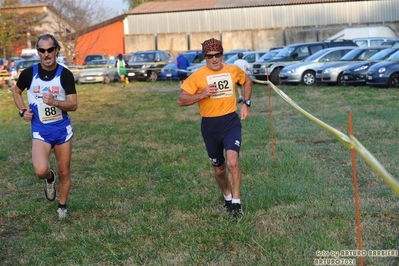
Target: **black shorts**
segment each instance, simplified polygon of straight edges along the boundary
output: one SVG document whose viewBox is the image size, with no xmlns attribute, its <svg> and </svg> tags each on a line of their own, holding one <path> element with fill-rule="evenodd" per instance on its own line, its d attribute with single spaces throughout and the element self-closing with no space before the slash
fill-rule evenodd
<svg viewBox="0 0 399 266">
<path fill-rule="evenodd" d="M 239 153 L 242 139 L 241 138 L 241 122 L 236 112 L 224 116 L 208 118 L 204 117 L 202 118 L 201 127 L 201 131 L 205 144 L 209 158 L 214 166 L 220 166 L 224 164 L 225 160 L 224 154 L 224 150 L 233 150 Z"/>
<path fill-rule="evenodd" d="M 187 78 L 187 74 L 185 73 L 180 74 L 180 72 L 178 75 L 179 81 L 183 81 Z"/>
</svg>

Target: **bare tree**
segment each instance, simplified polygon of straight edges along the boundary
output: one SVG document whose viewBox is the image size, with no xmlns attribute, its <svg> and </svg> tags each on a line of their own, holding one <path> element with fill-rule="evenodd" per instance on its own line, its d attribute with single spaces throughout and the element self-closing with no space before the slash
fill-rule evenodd
<svg viewBox="0 0 399 266">
<path fill-rule="evenodd" d="M 55 8 L 60 14 L 55 23 L 51 25 L 52 31 L 57 33 L 57 38 L 61 43 L 64 49 L 64 52 L 69 60 L 76 56 L 75 54 L 75 50 L 79 36 L 86 34 L 90 26 L 106 19 L 106 10 L 100 6 L 103 4 L 102 0 L 29 0 L 20 0 L 25 4 L 36 4 L 40 3 L 45 4 L 49 4 Z M 71 26 L 66 25 L 65 21 L 69 21 Z"/>
</svg>

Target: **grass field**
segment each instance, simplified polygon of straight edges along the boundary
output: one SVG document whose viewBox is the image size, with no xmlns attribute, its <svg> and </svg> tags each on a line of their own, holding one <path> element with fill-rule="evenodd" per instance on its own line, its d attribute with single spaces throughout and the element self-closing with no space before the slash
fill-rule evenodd
<svg viewBox="0 0 399 266">
<path fill-rule="evenodd" d="M 197 106 L 178 108 L 176 101 L 179 91 L 178 82 L 130 83 L 125 90 L 118 84 L 78 85 L 79 109 L 70 114 L 74 127 L 72 171 L 73 182 L 68 205 L 70 219 L 59 222 L 56 213 L 57 201 L 49 202 L 44 197 L 42 181 L 35 177 L 31 161 L 30 125 L 19 117 L 10 93 L 1 90 L 0 131 L 0 265 L 314 265 L 322 251 L 358 250 L 351 158 L 351 152 L 330 134 L 300 114 L 272 92 L 274 144 L 274 159 L 272 153 L 267 85 L 255 85 L 253 91 L 251 117 L 243 123 L 243 142 L 240 162 L 243 173 L 242 202 L 246 217 L 236 220 L 222 212 L 223 198 L 213 178 L 213 170 L 208 160 L 200 132 L 200 119 Z M 398 177 L 399 167 L 398 147 L 399 139 L 399 90 L 362 87 L 324 87 L 280 86 L 282 90 L 305 110 L 336 129 L 348 134 L 347 114 L 352 112 L 355 136 L 393 176 Z M 399 250 L 399 232 L 398 197 L 361 158 L 357 155 L 357 170 L 362 228 L 363 250 Z M 377 257 L 365 256 L 365 265 L 399 265 L 398 257 Z M 358 257 L 350 256 L 345 259 L 354 259 L 359 266 Z"/>
</svg>

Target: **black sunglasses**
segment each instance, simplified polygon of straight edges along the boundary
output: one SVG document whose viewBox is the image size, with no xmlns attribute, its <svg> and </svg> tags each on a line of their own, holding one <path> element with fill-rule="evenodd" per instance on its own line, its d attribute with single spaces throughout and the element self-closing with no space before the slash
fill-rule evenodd
<svg viewBox="0 0 399 266">
<path fill-rule="evenodd" d="M 37 49 L 39 52 L 44 54 L 47 50 L 48 53 L 52 53 L 56 48 L 54 45 L 53 47 L 51 47 L 47 49 L 41 48 L 37 48 Z"/>
<path fill-rule="evenodd" d="M 222 53 L 218 53 L 214 54 L 206 54 L 205 57 L 207 59 L 212 59 L 213 57 L 218 58 L 220 58 L 222 55 Z"/>
</svg>

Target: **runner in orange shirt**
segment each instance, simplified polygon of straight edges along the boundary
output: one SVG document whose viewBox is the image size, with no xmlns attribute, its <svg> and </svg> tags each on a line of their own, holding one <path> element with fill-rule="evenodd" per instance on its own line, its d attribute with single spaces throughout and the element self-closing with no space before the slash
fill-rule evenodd
<svg viewBox="0 0 399 266">
<path fill-rule="evenodd" d="M 241 206 L 240 191 L 242 175 L 239 163 L 239 155 L 241 144 L 241 120 L 245 120 L 249 114 L 250 100 L 252 92 L 252 81 L 242 69 L 234 65 L 223 65 L 223 50 L 222 43 L 218 40 L 212 38 L 202 43 L 202 52 L 206 61 L 206 65 L 199 69 L 189 76 L 181 86 L 182 91 L 178 99 L 178 106 L 188 106 L 198 103 L 199 107 L 199 111 L 202 118 L 201 125 L 201 130 L 209 158 L 215 170 L 215 178 L 217 183 L 224 195 L 224 210 L 236 217 L 240 217 L 245 216 Z M 244 103 L 240 111 L 240 119 L 236 112 L 237 108 L 235 89 L 237 83 L 242 84 L 244 88 Z M 226 152 L 226 159 L 224 155 L 224 149 Z"/>
</svg>

